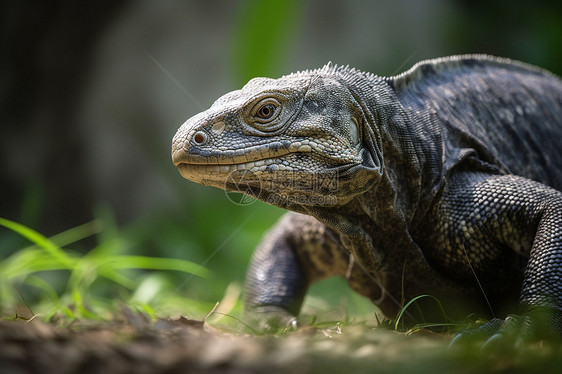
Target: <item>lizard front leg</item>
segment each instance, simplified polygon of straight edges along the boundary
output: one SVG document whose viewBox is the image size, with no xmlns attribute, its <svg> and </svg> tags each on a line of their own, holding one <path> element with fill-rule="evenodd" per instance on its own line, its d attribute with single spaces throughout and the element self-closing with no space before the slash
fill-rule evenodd
<svg viewBox="0 0 562 374">
<path fill-rule="evenodd" d="M 301 307 L 309 282 L 307 275 L 298 257 L 294 243 L 294 234 L 292 224 L 285 216 L 264 238 L 253 255 L 246 275 L 244 308 L 246 316 L 256 325 L 259 331 L 270 331 L 296 324 L 296 317 Z"/>
<path fill-rule="evenodd" d="M 440 253 L 445 259 L 442 264 L 458 274 L 466 274 L 468 265 L 475 276 L 479 278 L 483 291 L 498 295 L 510 287 L 509 283 L 522 278 L 519 315 L 511 315 L 504 319 L 494 319 L 477 330 L 461 332 L 455 339 L 455 343 L 474 336 L 487 337 L 487 345 L 503 342 L 513 343 L 517 341 L 557 338 L 562 337 L 562 193 L 537 182 L 513 175 L 489 175 L 477 173 L 459 172 L 451 178 L 435 215 L 439 216 L 437 227 L 437 241 L 445 251 Z"/>
<path fill-rule="evenodd" d="M 334 235 L 321 223 L 311 216 L 288 212 L 263 239 L 253 256 L 246 277 L 244 306 L 246 315 L 260 331 L 273 331 L 281 328 L 296 327 L 296 320 L 302 305 L 305 294 L 310 284 L 318 280 L 334 275 L 344 276 L 347 271 L 349 257 Z"/>
</svg>

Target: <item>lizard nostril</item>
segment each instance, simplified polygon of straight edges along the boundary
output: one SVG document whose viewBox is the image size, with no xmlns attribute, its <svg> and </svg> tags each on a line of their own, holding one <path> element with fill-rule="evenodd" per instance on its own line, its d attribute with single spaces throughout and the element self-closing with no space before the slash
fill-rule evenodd
<svg viewBox="0 0 562 374">
<path fill-rule="evenodd" d="M 208 138 L 206 133 L 199 131 L 197 132 L 196 132 L 193 138 L 193 140 L 197 145 L 201 145 L 205 144 Z"/>
</svg>

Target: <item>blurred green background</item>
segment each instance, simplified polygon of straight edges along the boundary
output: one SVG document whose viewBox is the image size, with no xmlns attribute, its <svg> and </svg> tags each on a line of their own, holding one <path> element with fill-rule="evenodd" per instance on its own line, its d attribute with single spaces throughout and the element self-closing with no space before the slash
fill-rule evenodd
<svg viewBox="0 0 562 374">
<path fill-rule="evenodd" d="M 164 1 L 28 2 L 12 0 L 0 4 L 0 217 L 12 219 L 49 236 L 96 219 L 102 232 L 64 247 L 81 254 L 110 241 L 116 253 L 178 258 L 201 264 L 213 271 L 209 278 L 191 277 L 182 272 L 151 273 L 143 271 L 132 277 L 154 292 L 143 291 L 155 311 L 174 304 L 171 295 L 185 297 L 192 302 L 178 306 L 178 311 L 199 319 L 229 290 L 235 298 L 254 246 L 284 211 L 258 202 L 247 205 L 235 205 L 222 191 L 183 180 L 170 161 L 171 139 L 178 127 L 188 118 L 207 108 L 216 98 L 256 76 L 275 77 L 298 70 L 320 67 L 329 61 L 384 75 L 397 74 L 422 59 L 462 53 L 485 53 L 523 60 L 562 75 L 562 13 L 558 2 L 442 0 L 418 1 L 339 1 L 335 0 L 277 1 Z M 314 289 L 309 303 L 325 308 L 364 313 L 374 309 L 348 293 L 338 280 Z M 30 243 L 6 229 L 0 227 L 0 262 Z M 126 301 L 139 289 L 131 289 L 127 295 L 113 290 L 111 285 L 97 280 L 90 286 L 109 296 Z M 41 275 L 57 292 L 64 288 L 58 279 L 65 276 L 65 271 Z M 20 291 L 27 300 L 36 300 L 38 291 L 23 285 Z"/>
</svg>

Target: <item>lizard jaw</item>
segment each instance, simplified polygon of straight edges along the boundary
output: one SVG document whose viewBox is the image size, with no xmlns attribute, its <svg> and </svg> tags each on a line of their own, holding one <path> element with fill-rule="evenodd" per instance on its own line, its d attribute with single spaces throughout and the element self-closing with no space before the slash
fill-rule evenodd
<svg viewBox="0 0 562 374">
<path fill-rule="evenodd" d="M 279 142 L 251 147 L 234 151 L 227 151 L 211 152 L 203 150 L 186 149 L 179 144 L 173 147 L 172 154 L 172 161 L 184 178 L 202 184 L 214 184 L 225 181 L 234 173 L 250 173 L 258 175 L 262 173 L 270 173 L 280 171 L 290 171 L 294 170 L 283 160 L 294 154 L 312 153 L 313 151 L 307 141 L 284 143 Z"/>
<path fill-rule="evenodd" d="M 273 158 L 269 158 L 253 161 L 241 163 L 221 164 L 215 164 L 211 163 L 203 164 L 189 163 L 181 162 L 176 165 L 180 173 L 185 178 L 197 182 L 212 180 L 219 181 L 225 181 L 232 173 L 252 173 L 257 175 L 265 172 L 288 171 L 292 171 L 291 167 L 284 165 L 278 157 Z"/>
<path fill-rule="evenodd" d="M 312 147 L 305 141 L 300 142 L 288 143 L 283 144 L 279 142 L 269 144 L 253 146 L 245 149 L 221 151 L 214 151 L 189 149 L 189 151 L 182 147 L 174 147 L 172 151 L 172 161 L 177 168 L 180 164 L 201 165 L 224 165 L 222 166 L 248 164 L 269 159 L 274 159 L 294 153 L 308 153 L 312 152 Z"/>
</svg>

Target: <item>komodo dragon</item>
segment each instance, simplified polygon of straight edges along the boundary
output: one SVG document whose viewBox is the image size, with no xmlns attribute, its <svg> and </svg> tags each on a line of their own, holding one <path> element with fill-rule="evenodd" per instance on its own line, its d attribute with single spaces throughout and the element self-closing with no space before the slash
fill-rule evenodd
<svg viewBox="0 0 562 374">
<path fill-rule="evenodd" d="M 477 328 L 461 331 L 454 340 L 488 339 L 485 344 L 558 338 L 562 335 L 562 101 L 562 80 L 547 71 L 516 61 L 482 55 L 465 55 L 422 61 L 397 77 L 380 77 L 351 68 L 328 64 L 320 69 L 295 73 L 276 79 L 254 78 L 241 89 L 222 96 L 207 110 L 191 118 L 180 127 L 173 140 L 172 159 L 183 177 L 199 183 L 248 194 L 271 204 L 293 211 L 286 214 L 264 238 L 251 260 L 245 287 L 245 309 L 265 327 L 294 325 L 308 286 L 313 282 L 329 276 L 344 276 L 353 290 L 371 299 L 387 317 L 394 317 L 404 303 L 421 294 L 430 294 L 442 301 L 446 310 L 487 313 L 498 317 Z"/>
</svg>

